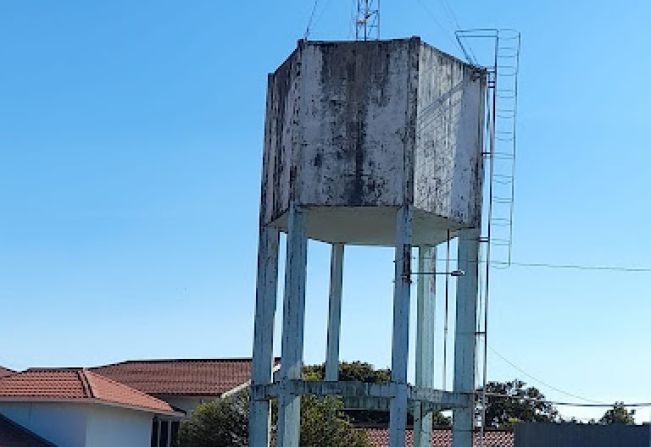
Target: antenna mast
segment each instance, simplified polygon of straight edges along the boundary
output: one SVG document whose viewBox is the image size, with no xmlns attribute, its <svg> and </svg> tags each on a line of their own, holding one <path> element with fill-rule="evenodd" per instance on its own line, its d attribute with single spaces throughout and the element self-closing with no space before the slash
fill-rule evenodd
<svg viewBox="0 0 651 447">
<path fill-rule="evenodd" d="M 355 18 L 356 34 L 356 40 L 380 39 L 380 0 L 357 0 L 357 13 Z"/>
</svg>

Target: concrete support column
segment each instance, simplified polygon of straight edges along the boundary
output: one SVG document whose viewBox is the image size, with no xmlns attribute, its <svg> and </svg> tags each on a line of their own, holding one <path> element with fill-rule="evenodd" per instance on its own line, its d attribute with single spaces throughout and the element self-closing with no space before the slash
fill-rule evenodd
<svg viewBox="0 0 651 447">
<path fill-rule="evenodd" d="M 395 391 L 395 396 L 391 399 L 390 408 L 390 447 L 405 447 L 405 432 L 407 417 L 407 377 L 409 341 L 409 319 L 411 275 L 412 215 L 409 205 L 404 205 L 397 211 L 395 250 L 395 272 L 393 306 L 392 360 L 391 367 L 391 381 Z"/>
<path fill-rule="evenodd" d="M 474 394 L 475 380 L 476 319 L 477 315 L 480 229 L 467 229 L 459 231 L 458 254 L 458 268 L 465 272 L 464 276 L 458 278 L 457 283 L 454 364 L 454 378 L 453 391 L 460 393 L 466 393 L 468 397 L 468 407 L 455 409 L 453 413 L 453 447 L 472 447 L 473 443 Z"/>
<path fill-rule="evenodd" d="M 272 383 L 274 319 L 276 309 L 278 270 L 278 251 L 279 233 L 277 229 L 269 227 L 264 227 L 260 229 L 258 252 L 256 295 L 256 304 L 254 330 L 253 359 L 251 379 L 253 386 Z M 249 447 L 267 447 L 269 443 L 269 421 L 270 417 L 268 401 L 251 401 L 250 406 L 249 437 Z"/>
<path fill-rule="evenodd" d="M 293 395 L 288 388 L 288 381 L 302 379 L 303 359 L 306 269 L 307 259 L 307 242 L 303 210 L 291 203 L 289 210 L 283 312 L 282 348 L 281 367 L 281 381 L 279 399 L 278 430 L 277 447 L 298 447 L 300 435 L 300 396 Z"/>
<path fill-rule="evenodd" d="M 341 312 L 343 269 L 344 244 L 339 243 L 332 245 L 331 254 L 330 279 L 329 308 L 327 340 L 325 371 L 325 381 L 338 381 L 338 370 L 340 343 Z"/>
<path fill-rule="evenodd" d="M 432 246 L 420 246 L 419 250 L 418 263 L 418 272 L 427 273 L 418 275 L 417 284 L 417 320 L 416 343 L 415 385 L 421 387 L 434 388 L 434 364 L 435 308 L 436 248 Z M 432 427 L 432 409 L 427 407 L 424 403 L 417 403 L 414 409 L 414 447 L 426 447 L 431 445 Z"/>
</svg>

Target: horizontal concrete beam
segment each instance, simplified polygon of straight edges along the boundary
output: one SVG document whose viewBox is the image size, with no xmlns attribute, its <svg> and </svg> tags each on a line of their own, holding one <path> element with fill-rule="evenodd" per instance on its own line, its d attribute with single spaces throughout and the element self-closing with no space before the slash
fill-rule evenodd
<svg viewBox="0 0 651 447">
<path fill-rule="evenodd" d="M 367 383 L 352 381 L 336 381 L 338 382 L 290 380 L 283 384 L 278 382 L 253 386 L 251 396 L 253 400 L 268 400 L 279 397 L 281 386 L 285 386 L 290 394 L 297 395 L 340 396 L 345 397 L 347 407 L 352 408 L 379 410 L 386 409 L 388 401 L 395 396 L 395 384 L 389 383 Z M 471 399 L 470 395 L 422 387 L 408 386 L 408 398 L 410 402 L 416 401 L 432 405 L 433 409 L 443 410 L 467 406 Z"/>
<path fill-rule="evenodd" d="M 447 409 L 452 408 L 469 406 L 468 405 L 472 398 L 471 395 L 464 394 L 448 391 L 440 390 L 429 388 L 409 386 L 409 399 L 413 401 L 418 401 L 435 405 L 438 405 Z"/>
</svg>

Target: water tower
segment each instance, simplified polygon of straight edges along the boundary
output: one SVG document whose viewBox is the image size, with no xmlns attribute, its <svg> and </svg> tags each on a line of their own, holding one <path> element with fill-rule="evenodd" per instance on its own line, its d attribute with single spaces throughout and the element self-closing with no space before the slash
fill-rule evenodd
<svg viewBox="0 0 651 447">
<path fill-rule="evenodd" d="M 300 399 L 301 394 L 332 395 L 357 398 L 370 408 L 389 400 L 391 447 L 403 447 L 408 409 L 415 413 L 415 446 L 429 445 L 432 410 L 454 409 L 454 446 L 472 446 L 475 347 L 478 283 L 478 258 L 481 221 L 483 140 L 486 85 L 486 72 L 442 52 L 414 37 L 409 39 L 335 42 L 299 41 L 297 49 L 268 79 L 262 183 L 249 445 L 253 447 L 267 447 L 269 435 L 269 401 L 277 397 L 279 410 L 277 444 L 282 447 L 298 447 Z M 385 385 L 337 381 L 344 245 L 395 246 L 391 382 Z M 331 277 L 325 381 L 302 382 L 307 239 L 332 243 Z M 457 278 L 453 392 L 434 389 L 434 289 L 436 245 L 451 237 L 458 237 L 458 268 L 465 273 Z M 287 234 L 280 375 L 272 376 L 274 323 L 278 272 L 279 232 Z M 410 294 L 412 281 L 417 281 L 416 384 L 407 384 L 409 350 Z M 412 266 L 412 247 L 418 247 L 418 267 Z"/>
</svg>

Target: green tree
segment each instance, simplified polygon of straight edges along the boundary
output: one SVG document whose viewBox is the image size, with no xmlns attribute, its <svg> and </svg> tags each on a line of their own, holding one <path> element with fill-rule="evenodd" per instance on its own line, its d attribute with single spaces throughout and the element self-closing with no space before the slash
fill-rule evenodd
<svg viewBox="0 0 651 447">
<path fill-rule="evenodd" d="M 386 383 L 390 382 L 391 373 L 389 369 L 377 369 L 371 364 L 359 361 L 352 362 L 340 362 L 338 370 L 340 381 L 357 381 L 367 383 Z M 344 412 L 354 424 L 362 425 L 367 424 L 385 424 L 389 422 L 389 415 L 387 411 L 373 410 L 366 410 L 345 408 L 346 401 L 344 397 Z M 325 374 L 325 364 L 318 364 L 316 365 L 310 365 L 305 367 L 303 376 L 304 380 L 324 380 Z"/>
<path fill-rule="evenodd" d="M 437 411 L 433 413 L 432 422 L 433 427 L 450 427 L 452 422 L 451 418 L 446 416 L 442 413 L 439 411 Z"/>
<path fill-rule="evenodd" d="M 352 362 L 341 362 L 339 365 L 339 380 L 344 381 L 357 381 L 367 383 L 388 383 L 391 379 L 391 373 L 390 369 L 377 369 L 371 364 L 359 361 Z M 389 415 L 388 411 L 376 410 L 346 409 L 344 400 L 344 412 L 354 424 L 361 425 L 381 425 L 389 423 Z M 325 364 L 305 366 L 303 376 L 304 380 L 323 380 L 325 375 Z M 451 419 L 439 412 L 434 412 L 433 417 L 433 427 L 446 427 L 451 425 Z M 413 423 L 412 415 L 408 414 L 408 424 Z"/>
<path fill-rule="evenodd" d="M 178 444 L 181 447 L 242 447 L 248 445 L 248 406 L 249 396 L 247 391 L 228 397 L 208 402 L 198 406 L 192 414 L 190 419 L 182 423 L 179 433 Z"/>
<path fill-rule="evenodd" d="M 516 379 L 508 382 L 488 382 L 486 388 L 487 395 L 486 416 L 486 425 L 495 428 L 505 428 L 520 422 L 554 422 L 559 420 L 558 412 L 552 404 L 545 401 L 545 396 L 535 387 L 525 387 L 526 383 Z M 478 393 L 483 392 L 480 387 Z"/>
<path fill-rule="evenodd" d="M 599 422 L 606 425 L 613 424 L 624 424 L 631 425 L 635 424 L 634 414 L 635 416 L 635 410 L 629 410 L 624 406 L 623 402 L 616 402 L 611 409 L 607 410 L 602 417 Z"/>
<path fill-rule="evenodd" d="M 209 402 L 198 406 L 189 420 L 183 423 L 180 429 L 178 443 L 179 447 L 240 447 L 248 445 L 248 408 L 249 394 L 247 390 L 233 396 Z M 337 447 L 371 447 L 366 432 L 354 429 L 349 419 L 343 412 L 343 405 L 340 399 L 333 397 L 318 398 L 313 396 L 303 396 L 301 403 L 301 422 L 300 445 L 306 447 L 328 446 Z M 274 407 L 272 420 L 277 420 Z M 272 441 L 275 436 L 272 432 Z"/>
<path fill-rule="evenodd" d="M 353 362 L 341 362 L 339 365 L 339 380 L 344 381 L 358 381 L 366 383 L 387 383 L 390 381 L 391 373 L 389 369 L 376 369 L 369 363 L 358 361 Z M 313 365 L 304 367 L 304 376 L 305 380 L 322 380 L 325 376 L 325 364 Z"/>
<path fill-rule="evenodd" d="M 343 404 L 341 399 L 333 397 L 318 398 L 314 396 L 303 396 L 301 403 L 301 426 L 300 443 L 301 447 L 321 447 L 325 446 L 342 447 L 371 447 L 367 432 L 354 429 L 349 418 L 343 411 Z"/>
</svg>

